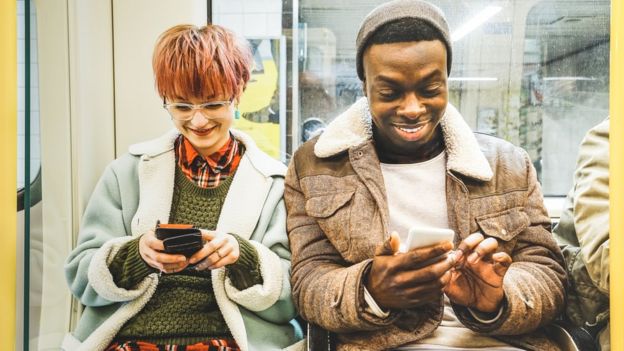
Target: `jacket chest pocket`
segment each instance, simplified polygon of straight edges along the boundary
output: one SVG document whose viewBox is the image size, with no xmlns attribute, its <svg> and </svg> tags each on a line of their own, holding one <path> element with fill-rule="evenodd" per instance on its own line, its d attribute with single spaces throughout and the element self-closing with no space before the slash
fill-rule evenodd
<svg viewBox="0 0 624 351">
<path fill-rule="evenodd" d="M 487 237 L 493 237 L 499 240 L 499 251 L 503 251 L 511 254 L 517 241 L 516 236 L 530 225 L 529 217 L 521 207 L 517 207 L 495 213 L 481 216 L 475 218 L 477 224 L 482 233 Z"/>
<path fill-rule="evenodd" d="M 350 226 L 351 208 L 350 204 L 354 196 L 355 190 L 344 191 L 344 192 L 324 194 L 317 195 L 309 198 L 306 202 L 305 208 L 308 215 L 315 218 L 321 229 L 330 241 L 343 256 L 349 252 L 350 247 L 349 232 Z"/>
</svg>

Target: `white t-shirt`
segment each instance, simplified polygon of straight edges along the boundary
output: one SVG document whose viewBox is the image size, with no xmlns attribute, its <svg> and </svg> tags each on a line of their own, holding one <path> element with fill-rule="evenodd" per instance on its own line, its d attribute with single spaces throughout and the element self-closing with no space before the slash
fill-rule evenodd
<svg viewBox="0 0 624 351">
<path fill-rule="evenodd" d="M 381 168 L 384 180 L 389 209 L 389 232 L 397 231 L 402 241 L 406 240 L 409 229 L 413 226 L 448 228 L 448 221 L 446 195 L 446 151 L 431 159 L 420 163 L 404 164 L 389 164 L 381 163 Z"/>
</svg>

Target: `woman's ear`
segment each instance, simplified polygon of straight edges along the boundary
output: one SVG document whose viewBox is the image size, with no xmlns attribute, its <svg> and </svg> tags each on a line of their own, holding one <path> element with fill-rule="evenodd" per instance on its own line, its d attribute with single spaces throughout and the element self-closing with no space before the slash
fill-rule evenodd
<svg viewBox="0 0 624 351">
<path fill-rule="evenodd" d="M 240 99 L 243 94 L 245 89 L 246 89 L 247 83 L 245 83 L 245 84 L 241 86 L 239 91 L 235 98 L 234 97 L 234 102 L 236 106 L 240 103 Z"/>
</svg>

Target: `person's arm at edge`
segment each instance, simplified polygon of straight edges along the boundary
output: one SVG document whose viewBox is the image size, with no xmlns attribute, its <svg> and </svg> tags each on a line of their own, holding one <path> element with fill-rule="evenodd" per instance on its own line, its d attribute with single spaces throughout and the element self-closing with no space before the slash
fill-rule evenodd
<svg viewBox="0 0 624 351">
<path fill-rule="evenodd" d="M 598 289 L 605 294 L 609 295 L 609 145 L 609 120 L 607 119 L 589 131 L 581 144 L 575 177 L 575 188 L 573 198 L 573 207 L 574 223 L 581 250 L 581 255 L 585 263 L 590 277 Z"/>
</svg>

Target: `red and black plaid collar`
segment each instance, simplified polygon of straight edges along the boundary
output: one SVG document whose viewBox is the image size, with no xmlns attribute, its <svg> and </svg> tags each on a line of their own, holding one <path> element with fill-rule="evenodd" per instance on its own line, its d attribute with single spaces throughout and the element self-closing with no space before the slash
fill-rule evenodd
<svg viewBox="0 0 624 351">
<path fill-rule="evenodd" d="M 183 174 L 201 188 L 214 188 L 220 185 L 220 183 L 235 173 L 241 160 L 244 150 L 244 146 L 230 134 L 230 138 L 226 144 L 218 151 L 206 157 L 201 156 L 195 149 L 189 141 L 181 135 L 177 138 L 174 145 L 176 162 Z"/>
<path fill-rule="evenodd" d="M 195 172 L 208 167 L 215 173 L 219 173 L 230 165 L 238 153 L 239 145 L 238 141 L 230 135 L 230 137 L 227 143 L 217 151 L 206 158 L 199 154 L 190 142 L 182 134 L 178 137 L 175 143 L 177 151 L 178 164 L 184 169 L 190 169 Z"/>
</svg>

